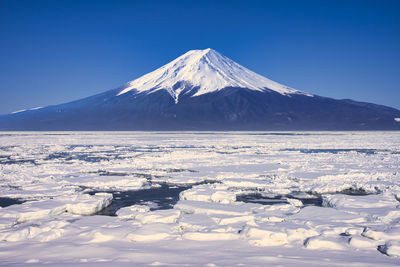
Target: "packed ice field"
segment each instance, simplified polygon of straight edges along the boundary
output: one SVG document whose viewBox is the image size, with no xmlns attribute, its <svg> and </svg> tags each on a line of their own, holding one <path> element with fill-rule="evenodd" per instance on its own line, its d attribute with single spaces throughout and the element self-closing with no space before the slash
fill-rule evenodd
<svg viewBox="0 0 400 267">
<path fill-rule="evenodd" d="M 0 138 L 0 266 L 323 266 L 400 266 L 400 132 L 112 132 L 1 132 Z"/>
</svg>

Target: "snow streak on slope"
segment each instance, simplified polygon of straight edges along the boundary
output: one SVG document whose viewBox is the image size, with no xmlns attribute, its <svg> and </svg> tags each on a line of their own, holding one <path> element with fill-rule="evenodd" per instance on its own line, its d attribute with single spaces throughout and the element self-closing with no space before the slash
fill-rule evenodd
<svg viewBox="0 0 400 267">
<path fill-rule="evenodd" d="M 162 89 L 168 90 L 177 103 L 179 95 L 186 87 L 199 87 L 198 91 L 193 95 L 196 96 L 216 91 L 228 87 L 236 87 L 262 91 L 269 89 L 277 92 L 281 94 L 306 94 L 302 92 L 288 87 L 275 82 L 255 73 L 224 56 L 212 49 L 209 48 L 204 50 L 191 50 L 169 63 L 156 70 L 128 83 L 127 87 L 120 91 L 118 95 L 123 94 L 135 89 L 139 92 L 146 92 L 150 93 Z"/>
</svg>

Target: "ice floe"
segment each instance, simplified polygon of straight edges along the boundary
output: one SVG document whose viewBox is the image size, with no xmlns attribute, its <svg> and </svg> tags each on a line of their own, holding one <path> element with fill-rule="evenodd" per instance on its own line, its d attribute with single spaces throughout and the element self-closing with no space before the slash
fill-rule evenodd
<svg viewBox="0 0 400 267">
<path fill-rule="evenodd" d="M 37 266 L 45 264 L 57 266 L 138 266 L 266 266 L 271 265 L 294 266 L 347 265 L 370 266 L 399 266 L 400 249 L 400 134 L 395 132 L 325 132 L 283 133 L 233 132 L 207 133 L 87 132 L 0 133 L 0 194 L 3 199 L 18 199 L 0 208 L 0 266 Z"/>
</svg>

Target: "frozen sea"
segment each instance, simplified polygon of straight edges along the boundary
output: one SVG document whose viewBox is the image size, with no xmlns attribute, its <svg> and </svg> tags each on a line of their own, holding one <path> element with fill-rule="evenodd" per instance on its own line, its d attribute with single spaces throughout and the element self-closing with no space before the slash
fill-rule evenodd
<svg viewBox="0 0 400 267">
<path fill-rule="evenodd" d="M 400 132 L 0 132 L 0 266 L 288 266 L 400 266 Z"/>
</svg>

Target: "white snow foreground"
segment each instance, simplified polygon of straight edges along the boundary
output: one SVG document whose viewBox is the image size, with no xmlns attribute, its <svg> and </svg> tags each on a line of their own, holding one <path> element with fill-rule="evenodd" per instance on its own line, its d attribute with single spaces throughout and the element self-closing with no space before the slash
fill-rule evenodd
<svg viewBox="0 0 400 267">
<path fill-rule="evenodd" d="M 144 92 L 151 93 L 162 89 L 167 90 L 177 103 L 181 92 L 187 87 L 198 88 L 198 91 L 193 95 L 196 96 L 217 91 L 227 87 L 232 87 L 247 88 L 252 90 L 263 91 L 267 89 L 272 90 L 281 94 L 306 94 L 302 92 L 280 84 L 255 73 L 224 56 L 212 49 L 208 48 L 203 50 L 191 50 L 167 64 L 154 71 L 128 83 L 117 95 L 121 95 L 133 90 L 137 92 Z"/>
<path fill-rule="evenodd" d="M 400 134 L 395 132 L 347 133 L 343 132 L 269 133 L 82 133 L 0 133 L 0 198 L 17 198 L 29 201 L 0 208 L 0 266 L 131 266 L 318 266 L 324 265 L 335 266 L 351 265 L 364 266 L 398 266 L 400 259 L 400 172 Z M 92 191 L 152 190 L 164 182 L 178 184 L 199 183 L 180 193 L 172 209 L 153 210 L 155 201 L 148 200 L 121 208 L 113 216 L 101 216 L 95 214 L 118 200 L 109 193 L 88 194 Z"/>
</svg>

